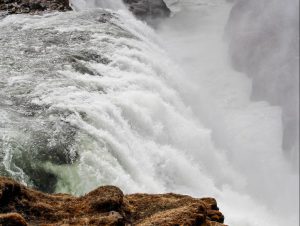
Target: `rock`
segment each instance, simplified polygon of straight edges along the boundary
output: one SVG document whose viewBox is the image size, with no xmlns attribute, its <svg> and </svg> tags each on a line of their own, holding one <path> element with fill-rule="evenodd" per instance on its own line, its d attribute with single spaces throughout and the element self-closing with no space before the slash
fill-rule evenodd
<svg viewBox="0 0 300 226">
<path fill-rule="evenodd" d="M 141 225 L 166 225 L 164 226 L 173 225 L 199 225 L 203 226 L 210 225 L 209 222 L 217 222 L 223 225 L 224 220 L 224 216 L 218 210 L 217 204 L 215 199 L 211 198 L 196 199 L 189 196 L 180 195 L 169 193 L 171 194 L 159 195 L 137 194 L 125 196 L 128 200 L 130 205 L 134 206 L 138 211 L 132 213 L 132 216 L 135 222 L 137 222 Z"/>
<path fill-rule="evenodd" d="M 0 12 L 2 11 L 11 14 L 29 13 L 34 14 L 46 11 L 68 11 L 73 9 L 69 5 L 69 0 L 0 0 Z M 163 0 L 123 0 L 128 7 L 128 8 L 134 15 L 140 19 L 146 20 L 149 19 L 162 18 L 170 16 L 171 11 L 167 6 Z"/>
<path fill-rule="evenodd" d="M 28 188 L 9 178 L 0 177 L 0 225 L 46 225 L 50 226 L 61 225 L 109 225 L 114 226 L 129 225 L 152 226 L 150 225 L 171 226 L 179 225 L 192 226 L 224 226 L 224 217 L 218 209 L 216 201 L 211 198 L 196 199 L 189 196 L 170 194 L 155 195 L 141 194 L 124 195 L 122 191 L 118 188 L 113 186 L 108 186 L 100 187 L 93 191 L 81 197 L 76 197 L 65 194 L 47 194 Z"/>
<path fill-rule="evenodd" d="M 0 225 L 11 226 L 27 226 L 27 224 L 25 220 L 20 214 L 14 213 L 10 213 L 8 214 L 0 214 Z"/>
<path fill-rule="evenodd" d="M 140 19 L 147 19 L 162 18 L 170 16 L 171 11 L 170 10 L 167 6 L 163 0 L 123 0 L 124 2 L 128 7 L 131 12 Z"/>
<path fill-rule="evenodd" d="M 68 11 L 72 9 L 69 5 L 69 1 L 67 0 L 0 0 L 0 11 L 5 11 L 9 14 L 10 14 L 30 13 L 35 14 L 40 12 L 49 11 Z"/>
<path fill-rule="evenodd" d="M 101 187 L 89 193 L 85 196 L 85 200 L 86 200 L 91 203 L 91 206 L 94 210 L 104 212 L 116 211 L 120 211 L 122 209 L 123 201 L 123 197 L 124 197 L 123 193 L 119 188 L 112 186 L 107 186 L 105 187 Z"/>
</svg>

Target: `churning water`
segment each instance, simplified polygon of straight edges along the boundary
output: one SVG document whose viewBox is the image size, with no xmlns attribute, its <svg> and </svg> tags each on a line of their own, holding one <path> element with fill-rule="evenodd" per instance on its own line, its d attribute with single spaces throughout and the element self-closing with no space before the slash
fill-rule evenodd
<svg viewBox="0 0 300 226">
<path fill-rule="evenodd" d="M 224 37 L 224 31 L 232 5 L 224 0 L 166 1 L 175 13 L 172 17 L 161 22 L 155 30 L 133 17 L 119 0 L 94 1 L 72 0 L 72 6 L 78 12 L 54 13 L 41 16 L 13 15 L 0 19 L 0 173 L 49 192 L 67 192 L 80 195 L 100 185 L 111 184 L 119 186 L 126 192 L 179 192 L 199 197 L 208 196 L 216 197 L 229 225 L 234 226 L 298 226 L 298 172 L 282 149 L 283 129 L 281 117 L 282 111 L 280 106 L 272 106 L 266 101 L 251 101 L 252 84 L 251 79 L 233 69 Z"/>
</svg>

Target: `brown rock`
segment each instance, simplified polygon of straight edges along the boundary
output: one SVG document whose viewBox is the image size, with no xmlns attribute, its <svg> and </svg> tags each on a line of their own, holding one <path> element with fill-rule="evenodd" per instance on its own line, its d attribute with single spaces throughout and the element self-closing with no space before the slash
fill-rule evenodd
<svg viewBox="0 0 300 226">
<path fill-rule="evenodd" d="M 27 226 L 27 224 L 25 220 L 20 214 L 16 213 L 9 213 L 7 214 L 0 214 L 0 225 L 9 226 Z"/>
<path fill-rule="evenodd" d="M 211 198 L 196 199 L 189 196 L 170 194 L 155 195 L 141 194 L 124 195 L 122 191 L 118 188 L 113 186 L 107 186 L 101 187 L 81 197 L 76 197 L 65 194 L 46 194 L 26 187 L 8 178 L 0 177 L 0 225 L 43 225 L 47 226 L 66 225 L 108 225 L 113 226 L 132 225 L 149 226 L 153 225 L 166 226 L 223 226 L 224 217 L 218 209 L 216 201 Z"/>
</svg>

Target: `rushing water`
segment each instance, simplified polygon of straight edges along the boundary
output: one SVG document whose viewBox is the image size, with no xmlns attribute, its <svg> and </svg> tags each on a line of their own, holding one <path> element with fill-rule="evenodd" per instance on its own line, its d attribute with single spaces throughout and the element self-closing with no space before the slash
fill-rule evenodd
<svg viewBox="0 0 300 226">
<path fill-rule="evenodd" d="M 228 54 L 228 46 L 224 40 L 224 31 L 232 4 L 222 0 L 167 1 L 175 13 L 172 17 L 161 22 L 156 31 L 132 16 L 120 1 L 94 1 L 74 0 L 71 5 L 79 12 L 54 13 L 41 16 L 13 15 L 0 19 L 0 173 L 49 192 L 67 192 L 80 195 L 100 185 L 111 184 L 119 186 L 126 192 L 176 192 L 190 194 L 198 197 L 207 196 L 216 196 L 230 226 L 298 226 L 298 174 L 282 150 L 283 133 L 280 106 L 272 106 L 266 101 L 251 101 L 251 79 L 233 69 Z"/>
</svg>

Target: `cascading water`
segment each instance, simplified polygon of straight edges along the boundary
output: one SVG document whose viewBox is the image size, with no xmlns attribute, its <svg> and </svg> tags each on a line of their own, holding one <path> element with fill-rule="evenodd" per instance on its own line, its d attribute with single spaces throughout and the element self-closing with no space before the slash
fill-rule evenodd
<svg viewBox="0 0 300 226">
<path fill-rule="evenodd" d="M 76 10 L 82 10 L 99 8 L 108 9 L 117 10 L 121 9 L 126 11 L 127 8 L 126 7 L 123 3 L 122 1 L 118 0 L 113 1 L 111 0 L 70 0 L 70 4 L 73 9 Z"/>
<path fill-rule="evenodd" d="M 12 177 L 45 191 L 82 194 L 100 185 L 111 184 L 119 186 L 127 192 L 180 192 L 200 197 L 209 196 L 216 197 L 229 225 L 234 226 L 294 226 L 298 225 L 298 176 L 282 152 L 282 138 L 281 109 L 266 102 L 251 102 L 251 81 L 244 75 L 235 71 L 230 64 L 226 43 L 223 39 L 224 30 L 232 4 L 222 0 L 166 1 L 177 13 L 172 17 L 162 22 L 155 31 L 131 15 L 120 1 L 96 1 L 72 0 L 72 6 L 79 12 L 57 13 L 47 14 L 43 16 L 11 15 L 0 20 L 0 162 L 0 174 Z"/>
</svg>

